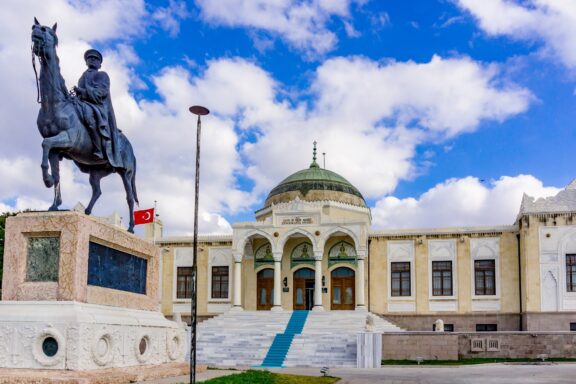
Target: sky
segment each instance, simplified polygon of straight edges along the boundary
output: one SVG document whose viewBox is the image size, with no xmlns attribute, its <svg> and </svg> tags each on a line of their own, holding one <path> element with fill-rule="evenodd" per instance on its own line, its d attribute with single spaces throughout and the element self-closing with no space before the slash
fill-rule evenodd
<svg viewBox="0 0 576 384">
<path fill-rule="evenodd" d="M 308 167 L 312 159 L 312 142 L 317 140 L 320 164 L 346 178 L 361 191 L 371 210 L 373 229 L 513 225 L 524 193 L 537 198 L 554 195 L 576 177 L 573 154 L 576 141 L 576 2 L 564 0 L 203 0 L 188 1 L 96 0 L 2 0 L 0 8 L 0 211 L 45 210 L 52 204 L 53 191 L 43 186 L 40 167 L 42 138 L 36 128 L 36 84 L 31 62 L 30 33 L 34 17 L 49 28 L 57 23 L 59 66 L 70 90 L 84 71 L 83 51 L 94 47 L 104 54 L 102 69 L 111 77 L 111 94 L 118 125 L 132 143 L 138 163 L 136 182 L 141 209 L 155 205 L 167 236 L 193 233 L 196 118 L 187 109 L 192 105 L 203 105 L 212 111 L 202 121 L 199 233 L 230 233 L 233 222 L 254 220 L 254 211 L 262 207 L 268 192 L 290 174 Z M 91 193 L 88 177 L 64 159 L 61 166 L 62 210 L 88 203 Z M 122 181 L 114 174 L 102 180 L 103 193 L 92 213 L 104 217 L 118 211 L 126 224 L 128 215 Z"/>
</svg>

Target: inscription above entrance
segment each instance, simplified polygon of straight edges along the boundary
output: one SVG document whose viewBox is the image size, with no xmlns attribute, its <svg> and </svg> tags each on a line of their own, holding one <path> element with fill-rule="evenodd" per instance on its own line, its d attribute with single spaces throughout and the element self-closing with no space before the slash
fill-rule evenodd
<svg viewBox="0 0 576 384">
<path fill-rule="evenodd" d="M 281 224 L 284 225 L 294 225 L 309 224 L 313 224 L 313 218 L 311 217 L 300 217 L 296 216 L 298 217 L 290 217 L 282 219 Z"/>
</svg>

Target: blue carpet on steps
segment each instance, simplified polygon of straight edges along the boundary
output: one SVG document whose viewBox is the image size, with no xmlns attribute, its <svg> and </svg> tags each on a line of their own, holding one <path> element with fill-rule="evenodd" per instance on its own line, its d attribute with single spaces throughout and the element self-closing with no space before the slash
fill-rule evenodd
<svg viewBox="0 0 576 384">
<path fill-rule="evenodd" d="M 301 333 L 304 327 L 308 315 L 308 311 L 293 311 L 292 315 L 284 332 L 285 333 L 277 334 L 262 363 L 261 367 L 277 368 L 282 367 L 295 335 Z"/>
</svg>

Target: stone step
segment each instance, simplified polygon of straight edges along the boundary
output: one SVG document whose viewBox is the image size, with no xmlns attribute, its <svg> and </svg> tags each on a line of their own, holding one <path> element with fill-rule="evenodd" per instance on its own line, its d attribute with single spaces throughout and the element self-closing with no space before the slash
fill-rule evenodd
<svg viewBox="0 0 576 384">
<path fill-rule="evenodd" d="M 251 311 L 235 312 L 231 311 L 198 324 L 197 358 L 200 363 L 215 366 L 254 366 L 261 365 L 276 335 L 285 333 L 292 311 L 278 312 Z M 356 335 L 365 329 L 367 313 L 352 311 L 333 311 L 329 312 L 307 312 L 307 320 L 300 334 L 295 334 L 282 366 L 289 367 L 320 367 L 324 366 L 335 367 L 356 367 Z M 375 332 L 397 332 L 403 330 L 381 317 L 373 316 Z"/>
</svg>

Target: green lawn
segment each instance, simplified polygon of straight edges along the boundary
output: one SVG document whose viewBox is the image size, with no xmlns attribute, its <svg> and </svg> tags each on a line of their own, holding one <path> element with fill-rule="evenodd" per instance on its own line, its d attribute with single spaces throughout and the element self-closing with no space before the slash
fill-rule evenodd
<svg viewBox="0 0 576 384">
<path fill-rule="evenodd" d="M 215 384 L 329 384 L 337 382 L 340 378 L 330 377 L 317 377 L 272 373 L 267 371 L 253 370 L 249 370 L 242 373 L 212 379 L 204 382 L 204 383 Z"/>
<path fill-rule="evenodd" d="M 541 362 L 541 360 L 529 359 L 519 359 L 497 358 L 475 358 L 473 359 L 451 360 L 425 360 L 419 365 L 468 365 L 494 363 L 521 363 L 525 362 L 530 363 L 534 363 Z M 382 360 L 382 365 L 418 365 L 417 361 L 413 360 Z M 545 360 L 548 362 L 576 362 L 576 359 L 572 358 L 550 358 Z"/>
</svg>

